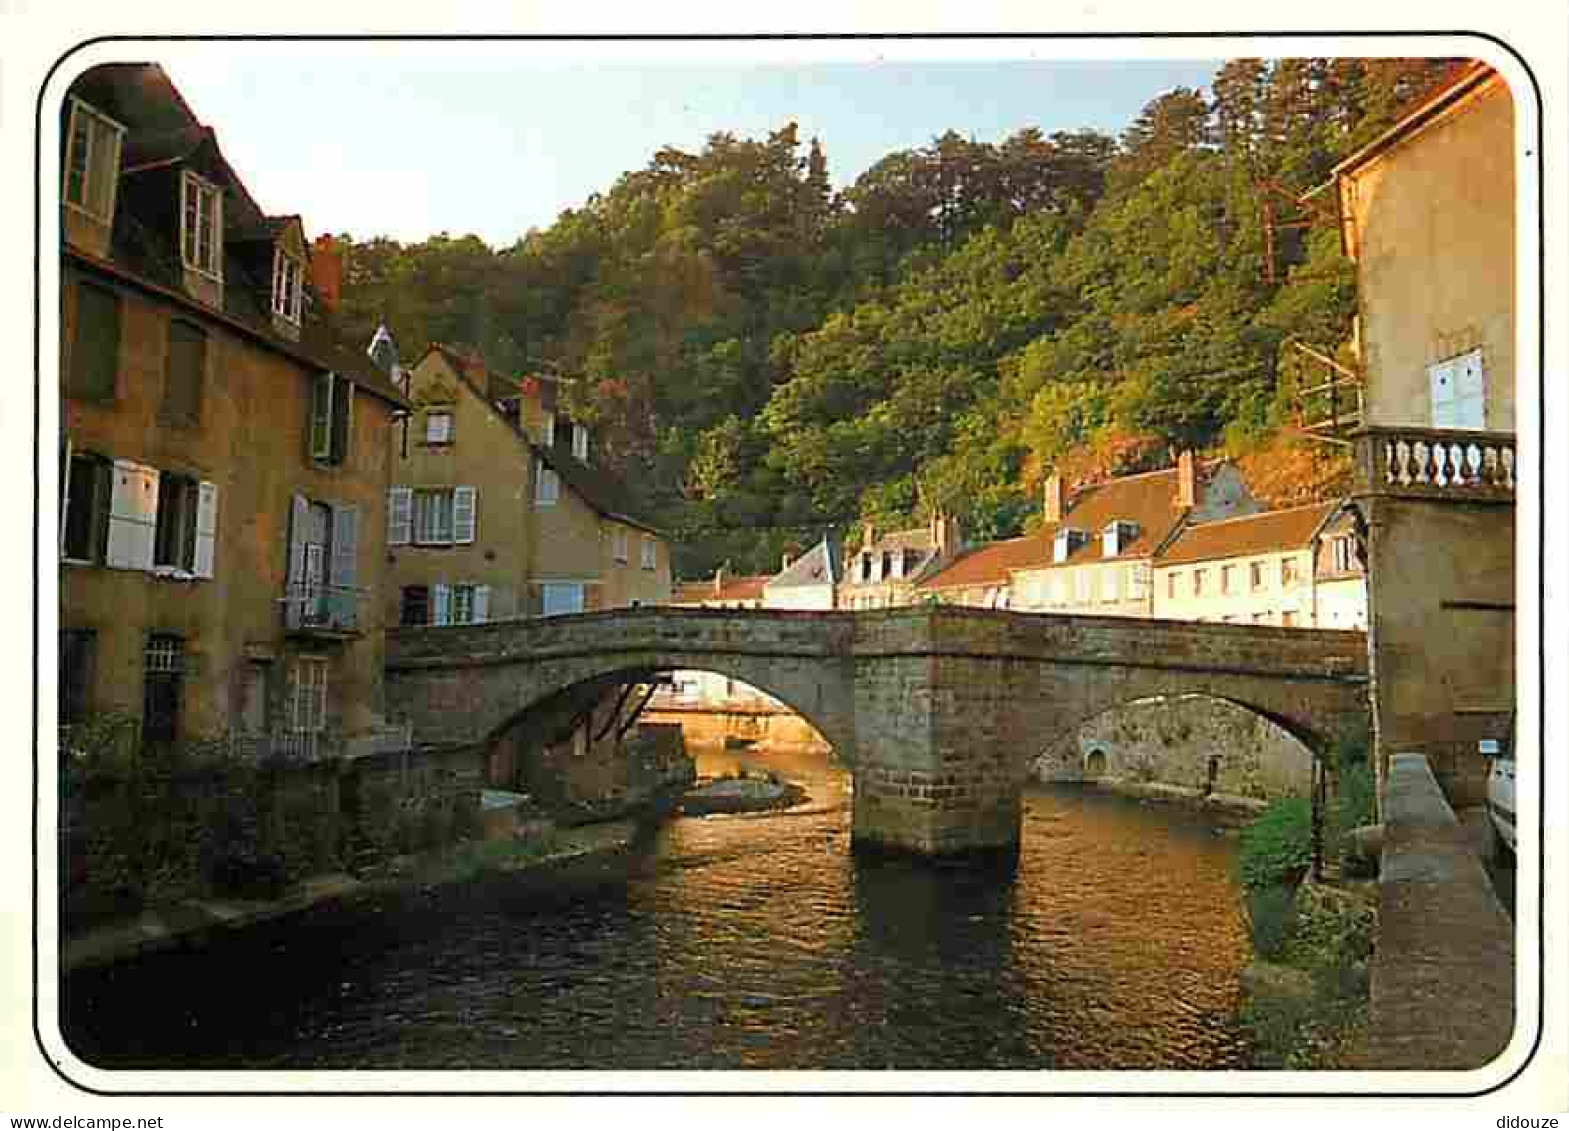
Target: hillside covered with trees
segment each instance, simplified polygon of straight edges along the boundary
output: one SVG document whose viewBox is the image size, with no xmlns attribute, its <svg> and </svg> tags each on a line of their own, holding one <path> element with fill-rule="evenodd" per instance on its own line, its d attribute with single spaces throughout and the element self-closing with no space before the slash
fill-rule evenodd
<svg viewBox="0 0 1569 1131">
<path fill-rule="evenodd" d="M 715 133 L 699 154 L 667 148 L 605 190 L 504 250 L 445 234 L 414 245 L 339 237 L 347 258 L 343 303 L 347 332 L 366 343 L 383 317 L 408 355 L 435 339 L 478 351 L 498 373 L 550 370 L 572 377 L 573 412 L 595 426 L 598 450 L 640 495 L 646 511 L 678 541 L 677 571 L 692 577 L 726 560 L 739 570 L 775 570 L 779 553 L 863 517 L 904 522 L 939 506 L 961 516 L 972 539 L 1011 536 L 1032 520 L 1040 479 L 1054 467 L 1076 481 L 1163 465 L 1187 445 L 1238 456 L 1261 493 L 1283 503 L 1331 491 L 1345 468 L 1328 447 L 1295 441 L 1287 430 L 1290 388 L 1303 374 L 1293 337 L 1328 353 L 1344 347 L 1354 307 L 1354 280 L 1333 225 L 1265 231 L 1262 206 L 1323 184 L 1335 162 L 1375 137 L 1447 72 L 1449 60 L 1235 59 L 1218 69 L 1207 93 L 1179 87 L 1153 100 L 1121 135 L 1022 129 L 995 145 L 942 132 L 923 148 L 887 154 L 840 193 L 831 189 L 826 152 L 788 122 L 762 140 Z"/>
</svg>

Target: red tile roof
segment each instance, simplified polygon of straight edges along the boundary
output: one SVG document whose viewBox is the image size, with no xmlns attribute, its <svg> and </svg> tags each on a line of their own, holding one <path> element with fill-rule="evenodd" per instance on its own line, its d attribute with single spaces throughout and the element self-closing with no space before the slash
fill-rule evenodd
<svg viewBox="0 0 1569 1131">
<path fill-rule="evenodd" d="M 1059 528 L 1083 530 L 1088 538 L 1074 547 L 1064 565 L 1103 559 L 1101 535 L 1106 526 L 1117 519 L 1135 524 L 1132 540 L 1125 543 L 1114 560 L 1127 560 L 1150 557 L 1183 518 L 1184 510 L 1177 505 L 1177 472 L 1175 468 L 1117 478 L 1082 488 L 1068 500 L 1062 523 L 1047 523 L 1024 537 L 977 547 L 917 586 L 929 590 L 1007 583 L 1010 571 L 1053 566 L 1053 544 Z M 1214 470 L 1216 463 L 1199 468 L 1201 479 Z"/>
<path fill-rule="evenodd" d="M 1157 559 L 1157 565 L 1170 565 L 1305 548 L 1326 517 L 1340 505 L 1332 502 L 1314 504 L 1195 525 L 1185 529 Z"/>
<path fill-rule="evenodd" d="M 746 575 L 726 578 L 722 586 L 717 592 L 712 579 L 680 583 L 674 586 L 672 601 L 678 604 L 696 604 L 710 602 L 754 601 L 762 599 L 765 585 L 771 578 L 766 575 Z"/>
</svg>

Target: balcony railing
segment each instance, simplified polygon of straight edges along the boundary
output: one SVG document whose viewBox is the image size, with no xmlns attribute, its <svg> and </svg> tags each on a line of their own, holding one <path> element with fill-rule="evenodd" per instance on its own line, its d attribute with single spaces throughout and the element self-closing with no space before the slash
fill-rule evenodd
<svg viewBox="0 0 1569 1131">
<path fill-rule="evenodd" d="M 353 587 L 316 583 L 298 583 L 287 586 L 283 600 L 286 629 L 293 631 L 331 635 L 349 635 L 359 632 L 358 616 L 359 590 Z"/>
<path fill-rule="evenodd" d="M 1515 493 L 1515 437 L 1513 433 L 1380 426 L 1360 430 L 1355 434 L 1359 488 L 1372 494 L 1465 501 L 1513 501 Z"/>
</svg>

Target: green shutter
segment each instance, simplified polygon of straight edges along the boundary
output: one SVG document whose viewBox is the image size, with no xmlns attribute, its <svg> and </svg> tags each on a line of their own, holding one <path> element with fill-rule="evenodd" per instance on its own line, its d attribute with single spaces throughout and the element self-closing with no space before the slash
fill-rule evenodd
<svg viewBox="0 0 1569 1131">
<path fill-rule="evenodd" d="M 69 395 L 91 400 L 112 400 L 114 396 L 120 334 L 119 298 L 108 289 L 86 284 L 78 285 L 75 333 L 72 350 Z"/>
</svg>

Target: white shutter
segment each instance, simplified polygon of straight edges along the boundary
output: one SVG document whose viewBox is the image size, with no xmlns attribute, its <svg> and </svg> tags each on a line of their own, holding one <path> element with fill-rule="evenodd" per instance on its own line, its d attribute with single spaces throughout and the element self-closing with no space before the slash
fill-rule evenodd
<svg viewBox="0 0 1569 1131">
<path fill-rule="evenodd" d="M 1453 428 L 1458 426 L 1456 422 L 1456 367 L 1452 361 L 1446 361 L 1428 367 L 1430 387 L 1431 425 L 1436 428 Z"/>
<path fill-rule="evenodd" d="M 214 564 L 217 523 L 218 488 L 210 482 L 202 481 L 199 486 L 194 553 L 194 572 L 197 577 L 208 579 L 214 577 Z"/>
<path fill-rule="evenodd" d="M 330 584 L 351 590 L 356 587 L 357 532 L 358 506 L 352 504 L 332 507 L 332 556 L 329 578 Z"/>
<path fill-rule="evenodd" d="M 472 615 L 472 621 L 477 622 L 484 622 L 488 620 L 488 605 L 490 593 L 490 586 L 481 585 L 474 588 Z"/>
<path fill-rule="evenodd" d="M 453 541 L 459 544 L 474 543 L 476 534 L 477 489 L 473 487 L 461 487 L 454 488 L 453 505 Z"/>
<path fill-rule="evenodd" d="M 153 563 L 159 474 L 155 469 L 124 460 L 114 462 L 106 558 L 106 564 L 114 569 L 151 570 Z"/>
<path fill-rule="evenodd" d="M 388 506 L 388 545 L 404 545 L 410 542 L 412 534 L 412 489 L 405 487 L 394 487 L 389 489 Z"/>
<path fill-rule="evenodd" d="M 60 509 L 58 525 L 57 552 L 60 557 L 64 557 L 64 540 L 66 535 L 67 523 L 69 513 L 70 485 L 73 460 L 73 446 L 71 436 L 67 433 L 65 437 L 64 451 L 62 459 L 62 481 L 60 485 Z"/>
<path fill-rule="evenodd" d="M 1451 363 L 1456 371 L 1455 382 L 1455 427 L 1480 430 L 1485 429 L 1485 379 L 1480 349 L 1457 358 Z"/>
<path fill-rule="evenodd" d="M 309 522 L 309 500 L 303 496 L 296 494 L 291 497 L 288 537 L 285 615 L 287 627 L 294 628 L 303 623 L 305 608 L 306 555 L 307 533 Z"/>
<path fill-rule="evenodd" d="M 451 588 L 445 584 L 439 583 L 433 586 L 433 615 L 431 623 L 437 625 L 445 625 L 450 623 L 451 605 Z"/>
</svg>

